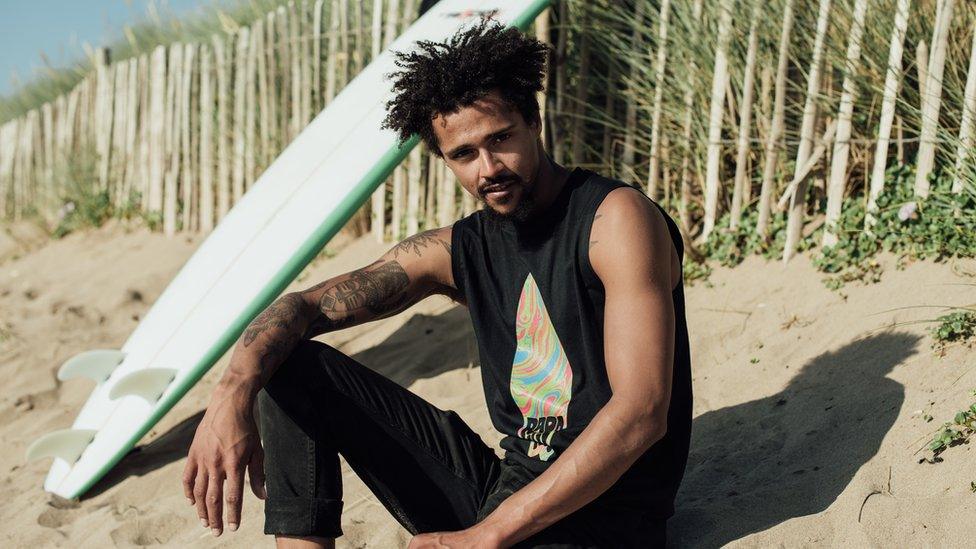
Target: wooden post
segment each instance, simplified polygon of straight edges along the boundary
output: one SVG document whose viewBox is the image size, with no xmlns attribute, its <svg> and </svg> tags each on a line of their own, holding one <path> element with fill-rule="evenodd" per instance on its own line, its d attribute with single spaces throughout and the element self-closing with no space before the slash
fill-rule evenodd
<svg viewBox="0 0 976 549">
<path fill-rule="evenodd" d="M 214 55 L 216 61 L 217 101 L 216 121 L 217 129 L 216 137 L 217 147 L 216 183 L 217 191 L 217 221 L 221 220 L 226 215 L 230 208 L 231 183 L 230 166 L 231 155 L 230 142 L 230 126 L 231 104 L 229 100 L 231 87 L 231 68 L 233 47 L 225 48 L 223 42 L 220 37 L 215 35 L 213 39 Z"/>
<path fill-rule="evenodd" d="M 339 18 L 340 22 L 339 33 L 339 48 L 342 53 L 338 56 L 337 62 L 338 77 L 337 75 L 338 90 L 343 89 L 349 80 L 349 69 L 351 53 L 350 52 L 348 20 L 348 0 L 340 0 L 339 5 Z"/>
<path fill-rule="evenodd" d="M 125 139 L 127 153 L 124 166 L 124 182 L 123 186 L 124 204 L 131 206 L 132 192 L 136 175 L 137 150 L 137 132 L 139 128 L 140 116 L 139 96 L 140 86 L 146 81 L 140 78 L 140 66 L 141 58 L 134 58 L 129 59 L 128 80 L 127 87 L 128 93 L 127 104 L 128 108 L 127 117 L 128 121 Z"/>
<path fill-rule="evenodd" d="M 98 158 L 98 190 L 108 190 L 110 155 L 110 149 L 112 141 L 113 113 L 112 99 L 114 88 L 114 75 L 110 63 L 108 50 L 100 47 L 95 54 L 95 76 L 96 80 L 95 105 L 95 116 L 94 120 L 96 151 Z"/>
<path fill-rule="evenodd" d="M 149 189 L 146 208 L 149 213 L 161 213 L 163 202 L 163 188 L 165 153 L 166 111 L 166 97 L 167 93 L 166 74 L 167 50 L 165 46 L 158 46 L 153 52 L 150 69 L 151 75 L 151 86 L 150 127 L 148 153 L 149 157 Z"/>
<path fill-rule="evenodd" d="M 268 106 L 268 115 L 267 138 L 269 145 L 265 158 L 265 165 L 269 165 L 282 148 L 282 141 L 280 132 L 279 115 L 280 96 L 278 83 L 279 77 L 277 58 L 277 51 L 279 47 L 279 41 L 276 37 L 277 21 L 276 23 L 277 11 L 268 14 L 266 21 L 266 43 Z"/>
<path fill-rule="evenodd" d="M 233 154 L 232 189 L 233 203 L 236 204 L 244 194 L 245 166 L 244 159 L 246 152 L 245 138 L 246 108 L 246 69 L 249 45 L 249 30 L 246 26 L 238 30 L 234 61 L 234 85 L 233 102 L 234 106 L 233 123 Z"/>
<path fill-rule="evenodd" d="M 539 104 L 542 127 L 541 139 L 547 150 L 551 148 L 550 141 L 548 141 L 550 123 L 547 118 L 547 95 L 550 80 L 549 75 L 550 71 L 546 70 L 543 76 L 543 90 L 537 94 L 537 100 Z M 545 44 L 550 44 L 549 29 L 549 22 L 551 15 L 551 7 L 546 7 L 536 18 L 534 22 L 535 26 L 536 39 Z M 549 64 L 547 60 L 547 70 Z"/>
<path fill-rule="evenodd" d="M 199 228 L 202 233 L 207 234 L 214 229 L 213 164 L 213 123 L 214 109 L 212 63 L 212 50 L 204 44 L 201 48 L 200 83 L 200 141 L 199 160 L 200 190 L 198 199 L 200 206 Z"/>
<path fill-rule="evenodd" d="M 683 100 L 684 106 L 684 114 L 682 138 L 682 148 L 681 179 L 679 185 L 679 218 L 685 235 L 688 236 L 691 229 L 691 221 L 689 208 L 691 188 L 690 181 L 692 176 L 691 157 L 693 153 L 692 132 L 694 101 L 694 81 L 697 77 L 698 68 L 693 60 L 686 60 L 688 64 L 688 76 Z M 696 23 L 701 19 L 703 0 L 695 0 L 692 10 L 692 20 Z"/>
<path fill-rule="evenodd" d="M 916 69 L 918 84 L 918 90 L 921 103 L 924 104 L 925 86 L 927 80 L 929 52 L 927 44 L 924 40 L 920 40 L 916 46 Z"/>
<path fill-rule="evenodd" d="M 312 42 L 312 81 L 313 109 L 317 112 L 327 103 L 323 100 L 321 84 L 321 71 L 322 61 L 321 57 L 322 25 L 322 20 L 323 0 L 316 0 L 313 7 Z"/>
<path fill-rule="evenodd" d="M 292 82 L 290 47 L 291 36 L 289 29 L 289 14 L 284 5 L 278 7 L 276 21 L 278 40 L 278 51 L 277 70 L 273 75 L 280 83 L 280 89 L 279 96 L 280 106 L 278 123 L 279 127 L 279 150 L 283 150 L 291 140 L 290 126 L 291 106 L 292 102 L 288 99 L 292 97 L 291 88 L 297 84 Z"/>
<path fill-rule="evenodd" d="M 428 165 L 426 186 L 425 209 L 423 216 L 424 220 L 424 230 L 435 227 L 437 222 L 436 213 L 437 196 L 439 189 L 439 183 L 441 171 L 440 166 L 440 161 L 436 155 L 430 154 L 428 157 Z"/>
<path fill-rule="evenodd" d="M 932 50 L 929 57 L 927 74 L 921 108 L 921 128 L 919 146 L 916 161 L 915 195 L 923 198 L 928 196 L 930 186 L 928 177 L 934 166 L 939 113 L 941 104 L 942 83 L 949 31 L 955 0 L 940 0 L 932 37 Z"/>
<path fill-rule="evenodd" d="M 335 96 L 336 92 L 338 43 L 339 23 L 338 19 L 339 13 L 338 4 L 338 0 L 331 0 L 330 21 L 328 37 L 328 41 L 325 96 L 326 104 L 331 103 Z"/>
<path fill-rule="evenodd" d="M 142 212 L 149 212 L 148 201 L 150 182 L 150 129 L 153 123 L 151 116 L 151 96 L 152 82 L 150 76 L 151 61 L 149 55 L 145 54 L 139 58 L 138 67 L 138 73 L 140 89 L 138 150 L 138 156 L 135 160 L 135 178 L 133 186 L 139 194 L 139 207 Z M 72 117 L 72 104 L 69 99 L 69 117 Z"/>
<path fill-rule="evenodd" d="M 806 203 L 807 179 L 796 177 L 806 163 L 813 145 L 814 128 L 817 115 L 816 96 L 820 88 L 821 63 L 831 0 L 820 0 L 815 39 L 807 82 L 807 92 L 804 106 L 799 145 L 796 158 L 796 172 L 793 179 L 798 181 L 791 198 L 787 224 L 787 232 L 783 255 L 784 262 L 791 258 L 800 239 Z"/>
<path fill-rule="evenodd" d="M 310 20 L 307 0 L 302 0 L 298 20 L 299 25 L 298 44 L 301 63 L 300 69 L 301 73 L 301 116 L 296 137 L 307 125 L 312 117 L 312 89 L 311 44 Z"/>
<path fill-rule="evenodd" d="M 182 206 L 180 231 L 191 231 L 195 229 L 193 221 L 199 207 L 194 201 L 195 193 L 195 169 L 194 154 L 192 144 L 196 138 L 197 133 L 192 125 L 195 121 L 194 112 L 194 99 L 193 70 L 198 46 L 194 44 L 185 44 L 184 51 L 182 85 L 182 96 L 180 114 L 181 119 L 180 123 L 181 129 L 180 133 L 181 171 L 179 184 L 181 191 Z"/>
<path fill-rule="evenodd" d="M 579 65 L 574 102 L 574 114 L 571 141 L 572 162 L 576 165 L 584 164 L 585 146 L 586 141 L 584 133 L 585 126 L 584 122 L 587 106 L 588 78 L 590 70 L 590 55 L 589 34 L 588 30 L 583 30 L 579 47 Z M 465 208 L 469 207 L 473 210 L 465 210 L 465 215 L 473 211 L 474 203 L 468 204 L 467 199 L 472 198 L 467 192 L 462 192 Z M 584 10 L 583 28 L 586 28 L 586 14 Z"/>
<path fill-rule="evenodd" d="M 647 193 L 650 198 L 656 199 L 658 195 L 658 185 L 660 169 L 660 130 L 664 88 L 665 84 L 665 70 L 667 58 L 667 47 L 670 0 L 662 0 L 659 13 L 658 30 L 658 40 L 655 64 L 655 88 L 652 108 L 651 123 L 651 141 L 649 155 L 649 167 Z"/>
<path fill-rule="evenodd" d="M 256 146 L 257 136 L 255 131 L 257 110 L 256 87 L 257 74 L 256 74 L 258 51 L 257 32 L 252 29 L 249 33 L 249 42 L 245 66 L 245 92 L 244 96 L 245 106 L 244 131 L 244 178 L 245 192 L 251 188 L 256 178 Z"/>
<path fill-rule="evenodd" d="M 708 143 L 706 166 L 706 190 L 704 200 L 704 215 L 702 232 L 698 240 L 703 243 L 714 229 L 717 213 L 720 178 L 721 138 L 722 116 L 728 72 L 727 50 L 732 24 L 732 0 L 720 0 L 720 16 L 712 84 L 710 104 Z"/>
<path fill-rule="evenodd" d="M 269 109 L 269 87 L 267 65 L 267 52 L 265 23 L 264 19 L 258 19 L 252 27 L 252 32 L 255 39 L 253 56 L 255 56 L 257 87 L 257 107 L 259 114 L 257 136 L 255 147 L 258 171 L 262 171 L 269 165 L 274 147 L 271 140 L 271 119 Z"/>
<path fill-rule="evenodd" d="M 449 225 L 455 220 L 456 212 L 456 185 L 454 176 L 444 161 L 439 164 L 441 169 L 438 202 L 438 225 L 443 227 Z"/>
<path fill-rule="evenodd" d="M 167 85 L 166 128 L 166 151 L 168 163 L 165 175 L 163 197 L 163 232 L 168 236 L 173 236 L 176 230 L 177 189 L 180 164 L 180 143 L 182 99 L 183 61 L 183 44 L 177 43 L 170 46 Z"/>
<path fill-rule="evenodd" d="M 362 1 L 353 2 L 353 21 L 355 41 L 355 50 L 353 54 L 353 73 L 358 74 L 362 69 L 365 63 L 365 59 L 366 45 L 364 29 L 364 6 L 366 2 Z"/>
<path fill-rule="evenodd" d="M 962 108 L 962 114 L 954 169 L 952 191 L 957 194 L 962 192 L 967 181 L 972 188 L 973 184 L 973 177 L 976 172 L 973 167 L 974 128 L 976 116 L 976 29 L 973 33 L 971 52 Z"/>
<path fill-rule="evenodd" d="M 876 149 L 875 153 L 865 220 L 865 230 L 870 231 L 871 227 L 875 222 L 874 214 L 877 209 L 877 199 L 884 188 L 889 141 L 895 112 L 897 94 L 900 83 L 904 39 L 907 30 L 908 16 L 911 0 L 898 0 L 890 42 L 887 67 L 881 109 Z"/>
<path fill-rule="evenodd" d="M 302 78 L 302 57 L 300 47 L 301 41 L 300 32 L 301 28 L 300 21 L 300 15 L 293 0 L 288 2 L 288 37 L 291 77 L 291 113 L 288 139 L 289 143 L 297 137 L 304 125 L 303 120 L 304 110 L 302 106 L 303 89 L 304 85 Z"/>
<path fill-rule="evenodd" d="M 6 218 L 12 214 L 8 209 L 10 205 L 9 199 L 13 188 L 13 170 L 15 151 L 15 145 L 17 124 L 17 120 L 12 120 L 0 126 L 0 217 Z"/>
<path fill-rule="evenodd" d="M 849 41 L 846 56 L 845 76 L 842 85 L 842 93 L 837 118 L 838 125 L 834 142 L 827 193 L 825 228 L 822 239 L 822 247 L 832 246 L 837 243 L 836 225 L 840 218 L 842 204 L 846 182 L 846 174 L 850 150 L 850 138 L 852 131 L 852 118 L 856 88 L 855 80 L 859 65 L 861 50 L 861 43 L 867 7 L 867 0 L 855 0 L 852 24 L 848 35 Z"/>
<path fill-rule="evenodd" d="M 566 58 L 568 31 L 569 33 L 569 2 L 564 1 L 558 3 L 558 18 L 556 52 L 555 59 L 556 63 L 555 70 L 556 75 L 555 108 L 552 114 L 551 139 L 552 148 L 550 152 L 556 163 L 563 164 L 564 127 L 565 121 L 564 112 L 565 94 L 567 78 Z M 638 9 L 643 9 L 643 2 L 637 4 Z"/>
<path fill-rule="evenodd" d="M 407 203 L 406 231 L 407 235 L 412 235 L 417 233 L 419 228 L 418 216 L 422 198 L 422 191 L 420 183 L 422 164 L 422 155 L 421 146 L 417 145 L 410 153 L 408 160 L 408 180 Z"/>
<path fill-rule="evenodd" d="M 743 204 L 744 187 L 751 185 L 747 159 L 750 148 L 751 120 L 752 110 L 755 66 L 758 47 L 758 35 L 757 28 L 762 2 L 754 0 L 750 22 L 742 96 L 739 112 L 739 124 L 737 145 L 736 164 L 730 213 L 730 228 L 735 229 L 739 226 Z"/>
<path fill-rule="evenodd" d="M 113 123 L 111 130 L 111 143 L 108 156 L 109 160 L 107 172 L 107 189 L 115 208 L 121 207 L 123 200 L 123 178 L 125 159 L 125 142 L 127 119 L 127 101 L 128 64 L 124 62 L 117 62 L 108 70 L 113 80 L 113 96 L 110 107 L 113 111 L 112 117 Z"/>
<path fill-rule="evenodd" d="M 635 168 L 636 147 L 635 146 L 637 121 L 637 104 L 633 94 L 627 94 L 625 116 L 625 129 L 621 163 L 621 179 L 625 182 L 632 185 L 637 184 L 637 178 Z M 630 51 L 637 51 L 642 48 L 642 39 L 644 12 L 647 2 L 638 2 L 634 14 L 637 23 L 632 29 L 630 39 Z M 560 25 L 561 37 L 569 31 L 568 18 L 568 10 L 564 18 L 561 10 Z M 637 63 L 631 62 L 629 78 L 631 82 L 635 81 L 637 76 Z M 560 67 L 565 66 L 565 59 L 561 59 Z M 560 6 L 566 6 L 568 2 L 563 1 Z M 565 76 L 561 84 L 565 86 Z M 562 108 L 558 108 L 560 113 L 564 112 Z M 560 42 L 565 42 L 564 37 Z"/>
</svg>

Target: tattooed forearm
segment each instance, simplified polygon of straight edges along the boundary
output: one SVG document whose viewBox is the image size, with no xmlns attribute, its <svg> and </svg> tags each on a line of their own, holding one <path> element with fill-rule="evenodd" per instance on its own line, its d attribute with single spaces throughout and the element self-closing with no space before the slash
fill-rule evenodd
<svg viewBox="0 0 976 549">
<path fill-rule="evenodd" d="M 450 256 L 451 251 L 451 247 L 450 243 L 437 236 L 437 229 L 432 229 L 412 236 L 402 241 L 391 249 L 394 258 L 399 258 L 401 253 L 413 253 L 417 255 L 422 255 L 423 250 L 431 246 L 439 246 L 446 250 Z"/>
<path fill-rule="evenodd" d="M 343 318 L 349 315 L 355 315 L 357 311 L 365 310 L 374 315 L 381 315 L 406 308 L 411 300 L 404 291 L 409 284 L 409 277 L 400 264 L 394 260 L 382 264 L 373 270 L 361 269 L 350 273 L 348 278 L 338 282 L 324 292 L 319 301 L 319 310 L 328 317 Z"/>
<path fill-rule="evenodd" d="M 291 293 L 279 298 L 252 321 L 241 337 L 241 347 L 255 353 L 258 371 L 247 365 L 254 363 L 247 361 L 238 363 L 232 360 L 231 369 L 242 378 L 256 379 L 260 381 L 259 386 L 264 386 L 278 365 L 284 361 L 299 341 L 303 339 L 307 323 L 304 299 L 300 295 Z"/>
<path fill-rule="evenodd" d="M 304 301 L 296 294 L 286 294 L 273 303 L 252 321 L 244 332 L 242 339 L 244 347 L 250 346 L 259 335 L 272 328 L 277 328 L 287 331 L 294 331 L 295 319 L 300 317 Z"/>
</svg>

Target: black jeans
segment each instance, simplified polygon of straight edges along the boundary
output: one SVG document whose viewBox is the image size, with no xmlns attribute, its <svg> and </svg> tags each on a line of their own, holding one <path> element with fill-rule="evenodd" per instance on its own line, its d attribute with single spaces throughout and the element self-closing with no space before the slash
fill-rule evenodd
<svg viewBox="0 0 976 549">
<path fill-rule="evenodd" d="M 453 411 L 443 411 L 322 342 L 304 341 L 290 354 L 258 396 L 261 435 L 265 451 L 265 469 L 268 498 L 265 504 L 265 534 L 335 538 L 341 535 L 342 488 L 338 455 L 342 454 L 350 466 L 405 529 L 412 533 L 461 530 L 474 525 L 505 499 L 535 477 L 514 461 L 501 459 Z M 664 524 L 600 505 L 597 500 L 518 545 L 529 547 L 648 547 L 664 545 Z"/>
</svg>

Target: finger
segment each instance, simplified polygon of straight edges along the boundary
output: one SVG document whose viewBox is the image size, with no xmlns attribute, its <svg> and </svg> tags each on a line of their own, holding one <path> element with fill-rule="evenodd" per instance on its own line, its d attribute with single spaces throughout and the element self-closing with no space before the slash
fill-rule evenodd
<svg viewBox="0 0 976 549">
<path fill-rule="evenodd" d="M 248 474 L 251 488 L 256 497 L 263 500 L 267 497 L 264 468 L 264 455 L 262 447 L 258 446 L 252 454 L 251 459 L 248 465 Z"/>
<path fill-rule="evenodd" d="M 195 503 L 193 490 L 195 483 L 197 471 L 196 461 L 192 458 L 188 460 L 183 472 L 182 482 L 184 494 L 191 506 Z"/>
<path fill-rule="evenodd" d="M 240 523 L 242 500 L 244 466 L 236 466 L 228 473 L 225 498 L 227 515 L 227 526 L 230 531 L 236 531 Z"/>
<path fill-rule="evenodd" d="M 224 480 L 222 476 L 212 472 L 210 473 L 206 499 L 206 507 L 208 514 L 210 527 L 214 536 L 218 536 L 222 533 L 223 527 L 223 515 L 222 517 L 223 505 L 222 492 Z"/>
<path fill-rule="evenodd" d="M 198 468 L 193 489 L 195 507 L 202 526 L 205 528 L 209 527 L 208 515 L 206 505 L 206 493 L 208 485 L 208 476 L 205 467 Z"/>
</svg>

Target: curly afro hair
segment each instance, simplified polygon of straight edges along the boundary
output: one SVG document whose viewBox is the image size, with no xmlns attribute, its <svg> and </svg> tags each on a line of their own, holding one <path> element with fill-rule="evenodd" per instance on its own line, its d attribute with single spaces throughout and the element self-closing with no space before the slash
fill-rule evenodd
<svg viewBox="0 0 976 549">
<path fill-rule="evenodd" d="M 460 30 L 445 42 L 417 41 L 417 51 L 396 52 L 396 65 L 400 70 L 387 76 L 392 79 L 395 98 L 387 103 L 387 115 L 381 127 L 396 130 L 401 144 L 417 132 L 434 154 L 441 155 L 431 121 L 438 115 L 454 112 L 473 103 L 493 90 L 497 90 L 505 101 L 518 110 L 528 123 L 539 120 L 539 106 L 535 95 L 543 89 L 548 46 L 514 28 L 507 28 L 496 21 L 482 19 L 478 24 Z"/>
</svg>

